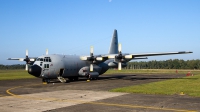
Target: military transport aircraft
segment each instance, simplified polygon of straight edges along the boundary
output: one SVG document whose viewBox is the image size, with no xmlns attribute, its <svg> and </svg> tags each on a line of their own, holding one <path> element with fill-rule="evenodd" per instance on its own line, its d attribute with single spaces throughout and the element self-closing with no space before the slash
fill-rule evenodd
<svg viewBox="0 0 200 112">
<path fill-rule="evenodd" d="M 42 78 L 44 83 L 45 82 L 49 82 L 51 78 L 52 79 L 58 79 L 62 82 L 66 82 L 65 78 L 67 78 L 72 81 L 74 80 L 78 80 L 79 77 L 86 77 L 89 79 L 93 78 L 97 78 L 102 74 L 106 72 L 109 68 L 118 68 L 120 71 L 122 67 L 126 67 L 128 62 L 131 60 L 138 59 L 147 59 L 146 56 L 166 55 L 177 54 L 182 54 L 193 53 L 191 52 L 182 51 L 180 52 L 174 52 L 152 53 L 136 54 L 126 53 L 122 53 L 121 46 L 121 44 L 118 44 L 118 39 L 117 30 L 114 30 L 114 32 L 110 47 L 109 54 L 105 54 L 95 55 L 93 53 L 93 48 L 91 45 L 90 51 L 90 55 L 88 56 L 66 55 L 52 54 L 48 54 L 48 50 L 47 49 L 46 54 L 38 57 L 28 57 L 28 52 L 26 49 L 26 57 L 24 58 L 8 58 L 8 60 L 14 60 L 25 61 L 26 63 L 26 70 L 28 70 L 28 73 L 36 77 Z M 28 68 L 28 64 L 30 65 Z"/>
</svg>

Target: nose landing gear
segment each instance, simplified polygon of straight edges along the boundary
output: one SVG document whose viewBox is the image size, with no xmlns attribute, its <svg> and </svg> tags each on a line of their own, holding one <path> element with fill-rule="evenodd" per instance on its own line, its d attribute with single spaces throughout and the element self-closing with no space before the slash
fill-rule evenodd
<svg viewBox="0 0 200 112">
<path fill-rule="evenodd" d="M 43 84 L 47 84 L 50 83 L 50 79 L 43 78 L 42 80 Z"/>
</svg>

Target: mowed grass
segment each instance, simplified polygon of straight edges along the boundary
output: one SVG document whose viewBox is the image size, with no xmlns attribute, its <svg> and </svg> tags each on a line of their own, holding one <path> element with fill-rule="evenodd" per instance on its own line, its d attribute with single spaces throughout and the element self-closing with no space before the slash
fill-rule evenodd
<svg viewBox="0 0 200 112">
<path fill-rule="evenodd" d="M 196 70 L 180 69 L 175 70 L 177 69 L 124 69 L 120 70 L 114 69 L 110 69 L 104 74 L 110 75 L 108 74 L 123 73 L 128 73 L 133 74 L 131 73 L 138 74 L 178 74 L 176 73 L 181 74 L 188 74 L 186 73 L 191 72 L 193 74 L 200 74 L 200 70 Z"/>
<path fill-rule="evenodd" d="M 174 95 L 184 93 L 182 94 L 187 95 L 195 97 L 200 97 L 200 73 L 198 74 L 193 75 L 195 76 L 190 76 L 181 78 L 168 80 L 157 82 L 150 83 L 146 84 L 139 85 L 126 87 L 113 89 L 109 91 L 116 92 L 122 92 L 133 93 L 150 94 L 155 94 L 170 95 Z"/>
<path fill-rule="evenodd" d="M 28 73 L 27 71 L 23 70 L 0 70 L 0 80 L 7 80 L 20 79 L 35 78 L 35 77 L 29 74 Z"/>
</svg>

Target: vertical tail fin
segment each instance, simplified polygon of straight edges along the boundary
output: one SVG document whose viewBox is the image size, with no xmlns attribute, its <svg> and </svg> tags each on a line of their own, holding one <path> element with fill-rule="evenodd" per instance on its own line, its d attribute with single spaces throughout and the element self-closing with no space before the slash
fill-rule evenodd
<svg viewBox="0 0 200 112">
<path fill-rule="evenodd" d="M 118 54 L 118 36 L 117 31 L 115 28 L 113 35 L 110 47 L 109 54 Z"/>
</svg>

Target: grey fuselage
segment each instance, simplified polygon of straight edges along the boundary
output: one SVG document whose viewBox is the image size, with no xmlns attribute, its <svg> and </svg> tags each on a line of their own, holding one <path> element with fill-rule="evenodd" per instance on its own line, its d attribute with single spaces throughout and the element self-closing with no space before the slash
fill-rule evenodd
<svg viewBox="0 0 200 112">
<path fill-rule="evenodd" d="M 86 61 L 82 61 L 80 58 L 80 56 L 74 55 L 63 55 L 54 54 L 50 55 L 43 55 L 37 58 L 33 65 L 29 69 L 29 74 L 33 75 L 37 77 L 49 79 L 53 79 L 59 77 L 57 76 L 61 76 L 65 78 L 71 77 L 86 76 L 90 73 L 89 69 L 90 65 L 90 62 Z M 95 64 L 94 65 L 94 69 L 92 72 L 98 73 L 98 75 L 100 75 L 104 73 L 110 68 L 108 65 L 108 63 L 113 62 L 113 60 L 107 60 L 104 62 L 98 62 Z M 33 66 L 37 66 L 41 68 L 37 73 L 31 73 L 30 70 Z"/>
</svg>

